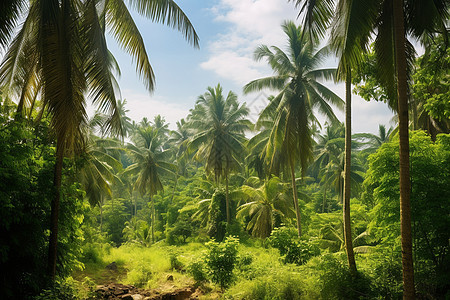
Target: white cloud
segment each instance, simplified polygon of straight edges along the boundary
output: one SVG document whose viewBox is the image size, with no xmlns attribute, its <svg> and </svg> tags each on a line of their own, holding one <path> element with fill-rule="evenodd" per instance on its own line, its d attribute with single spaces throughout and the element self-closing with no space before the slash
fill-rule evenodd
<svg viewBox="0 0 450 300">
<path fill-rule="evenodd" d="M 170 123 L 169 128 L 172 129 L 176 129 L 176 122 L 188 115 L 189 109 L 166 99 L 164 97 L 148 95 L 148 94 L 137 93 L 131 90 L 122 90 L 122 98 L 126 99 L 127 103 L 125 107 L 130 111 L 126 114 L 133 120 L 139 122 L 143 117 L 147 117 L 149 120 L 153 120 L 154 116 L 158 115 L 158 114 L 165 118 L 166 122 Z M 194 99 L 188 103 L 195 103 Z"/>
<path fill-rule="evenodd" d="M 366 101 L 359 96 L 352 93 L 352 133 L 368 132 L 378 134 L 378 128 L 380 124 L 388 127 L 391 126 L 390 121 L 393 115 L 393 114 L 388 107 L 388 105 L 382 102 L 372 101 Z M 330 89 L 343 99 L 345 99 L 345 83 L 340 83 L 338 84 L 326 84 Z M 345 121 L 345 117 L 344 112 L 340 112 L 335 108 L 335 112 L 338 118 L 343 122 Z"/>
<path fill-rule="evenodd" d="M 228 24 L 227 33 L 220 35 L 207 46 L 211 56 L 204 62 L 200 65 L 204 69 L 213 71 L 224 79 L 229 79 L 240 85 L 242 85 L 254 79 L 272 74 L 265 62 L 258 63 L 253 60 L 253 52 L 258 45 L 262 44 L 283 46 L 285 37 L 280 26 L 284 20 L 296 18 L 296 12 L 292 3 L 288 3 L 284 0 L 222 0 L 219 5 L 210 10 L 215 16 L 216 22 L 223 22 Z"/>
</svg>

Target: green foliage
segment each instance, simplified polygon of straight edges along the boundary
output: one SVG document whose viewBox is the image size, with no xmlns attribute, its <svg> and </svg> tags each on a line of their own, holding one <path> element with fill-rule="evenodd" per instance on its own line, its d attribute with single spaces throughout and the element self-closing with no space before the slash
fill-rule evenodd
<svg viewBox="0 0 450 300">
<path fill-rule="evenodd" d="M 225 236 L 226 232 L 226 198 L 225 191 L 219 188 L 213 195 L 211 200 L 210 200 L 208 221 L 208 225 L 207 231 L 209 236 L 219 242 L 223 240 Z"/>
<path fill-rule="evenodd" d="M 301 276 L 284 269 L 279 269 L 253 280 L 249 281 L 243 281 L 225 293 L 225 299 L 259 300 L 274 300 L 297 299 L 308 299 L 305 294 Z"/>
<path fill-rule="evenodd" d="M 313 261 L 311 265 L 315 267 L 319 274 L 319 279 L 321 298 L 324 299 L 351 299 L 370 298 L 371 291 L 370 286 L 370 281 L 368 277 L 362 273 L 358 272 L 355 276 L 351 274 L 349 269 L 345 262 L 345 256 L 338 258 L 331 254 L 328 254 L 317 258 L 317 261 Z"/>
<path fill-rule="evenodd" d="M 125 222 L 129 219 L 129 209 L 127 209 L 127 199 L 119 198 L 113 198 L 107 203 L 103 206 L 104 224 L 104 228 L 107 234 L 109 239 L 114 245 L 118 246 L 124 242 L 123 231 L 125 226 Z"/>
<path fill-rule="evenodd" d="M 187 270 L 188 272 L 193 278 L 197 283 L 205 282 L 207 279 L 208 275 L 206 269 L 205 263 L 202 260 L 198 259 L 188 265 Z"/>
<path fill-rule="evenodd" d="M 413 96 L 424 103 L 424 107 L 432 118 L 437 120 L 446 122 L 447 126 L 450 125 L 450 76 L 448 72 L 450 65 L 450 48 L 442 36 L 438 36 L 430 46 L 430 49 L 427 49 L 427 53 L 417 60 L 418 69 L 413 73 Z"/>
<path fill-rule="evenodd" d="M 411 191 L 412 226 L 416 273 L 421 274 L 424 281 L 418 286 L 419 290 L 428 293 L 432 292 L 439 296 L 443 296 L 449 287 L 449 268 L 450 262 L 448 241 L 450 237 L 450 217 L 450 197 L 450 150 L 449 135 L 438 135 L 435 144 L 423 131 L 411 132 L 410 141 Z M 373 218 L 369 228 L 376 238 L 386 246 L 394 245 L 400 235 L 398 175 L 398 139 L 385 144 L 373 155 L 369 157 L 370 165 L 365 183 L 365 201 L 374 207 L 371 213 Z"/>
<path fill-rule="evenodd" d="M 371 275 L 372 279 L 373 290 L 384 299 L 401 299 L 403 290 L 401 256 L 399 250 L 400 246 L 397 242 L 397 245 L 390 249 L 385 249 L 381 248 L 374 253 L 373 254 L 370 259 L 369 264 L 370 269 L 373 270 Z"/>
<path fill-rule="evenodd" d="M 76 284 L 70 276 L 69 278 L 65 279 L 58 279 L 53 282 L 52 286 L 48 289 L 43 290 L 39 295 L 32 298 L 35 300 L 78 300 Z"/>
<path fill-rule="evenodd" d="M 186 217 L 180 217 L 177 221 L 172 228 L 168 228 L 166 231 L 166 241 L 167 241 L 169 245 L 175 245 L 179 244 L 186 243 L 186 239 L 192 235 L 193 230 L 190 219 Z"/>
<path fill-rule="evenodd" d="M 206 245 L 208 249 L 205 258 L 205 263 L 208 269 L 208 272 L 212 282 L 219 284 L 222 289 L 227 288 L 233 281 L 233 271 L 237 262 L 238 247 L 239 243 L 238 239 L 233 237 L 227 237 L 224 242 L 220 243 L 214 242 L 208 242 Z"/>
<path fill-rule="evenodd" d="M 301 265 L 307 262 L 311 258 L 319 254 L 320 252 L 318 248 L 312 245 L 305 241 L 299 239 L 295 229 L 287 227 L 280 227 L 273 230 L 270 238 L 269 238 L 271 246 L 278 249 L 284 263 L 294 263 L 298 265 Z"/>
<path fill-rule="evenodd" d="M 0 175 L 0 267 L 2 271 L 0 277 L 0 287 L 5 297 L 10 298 L 24 298 L 37 294 L 46 284 L 45 265 L 48 247 L 47 243 L 50 213 L 50 203 L 54 193 L 52 185 L 54 166 L 54 149 L 49 135 L 48 122 L 45 118 L 42 122 L 33 125 L 23 119 L 11 120 L 9 113 L 15 107 L 0 103 Z M 62 276 L 66 276 L 75 269 L 83 267 L 80 262 L 82 234 L 80 226 L 83 221 L 83 215 L 88 208 L 82 201 L 82 193 L 79 189 L 78 184 L 73 183 L 74 171 L 70 163 L 66 161 L 61 192 L 60 224 L 58 242 L 59 246 L 58 255 L 58 273 Z"/>
<path fill-rule="evenodd" d="M 172 251 L 169 255 L 170 266 L 171 270 L 181 270 L 185 267 L 184 266 L 180 261 L 177 254 L 173 252 Z"/>
</svg>

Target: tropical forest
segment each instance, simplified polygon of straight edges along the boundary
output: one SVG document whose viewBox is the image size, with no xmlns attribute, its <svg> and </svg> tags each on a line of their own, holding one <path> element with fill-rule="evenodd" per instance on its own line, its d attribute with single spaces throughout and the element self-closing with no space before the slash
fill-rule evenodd
<svg viewBox="0 0 450 300">
<path fill-rule="evenodd" d="M 0 299 L 125 299 L 129 300 L 172 299 L 450 299 L 450 94 L 449 1 L 441 0 L 281 0 L 291 5 L 294 18 L 278 24 L 280 44 L 262 40 L 252 50 L 253 62 L 270 70 L 267 76 L 253 77 L 234 91 L 223 82 L 207 82 L 188 103 L 190 111 L 175 122 L 168 122 L 172 113 L 162 113 L 156 104 L 145 118 L 132 119 L 131 98 L 120 97 L 120 63 L 110 45 L 113 41 L 129 59 L 147 92 L 155 91 L 158 74 L 134 16 L 181 34 L 177 39 L 197 52 L 202 37 L 193 20 L 174 0 L 1 0 L 0 13 Z M 379 122 L 373 132 L 356 132 L 358 107 L 376 102 L 392 111 L 390 122 Z M 244 100 L 264 94 L 264 104 L 253 118 L 254 105 Z M 214 1 L 240 5 L 270 3 L 264 0 Z M 342 98 L 329 86 L 339 83 L 346 89 Z M 352 107 L 355 95 L 363 99 L 360 106 Z"/>
</svg>

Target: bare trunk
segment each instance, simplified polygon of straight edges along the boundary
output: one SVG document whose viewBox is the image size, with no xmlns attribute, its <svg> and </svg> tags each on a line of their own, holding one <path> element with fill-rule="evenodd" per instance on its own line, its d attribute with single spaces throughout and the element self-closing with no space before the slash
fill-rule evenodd
<svg viewBox="0 0 450 300">
<path fill-rule="evenodd" d="M 134 216 L 138 215 L 137 214 L 137 198 L 135 195 L 134 200 Z M 131 194 L 133 198 L 133 191 Z"/>
<path fill-rule="evenodd" d="M 401 230 L 402 261 L 403 277 L 403 299 L 415 299 L 413 258 L 412 251 L 411 218 L 410 195 L 409 152 L 408 112 L 407 77 L 407 70 L 405 44 L 405 37 L 403 9 L 403 1 L 399 0 L 393 1 L 394 27 L 394 32 L 396 61 L 398 107 L 399 131 L 399 136 L 400 144 L 399 148 L 400 180 L 400 208 Z"/>
<path fill-rule="evenodd" d="M 295 179 L 295 172 L 294 168 L 293 163 L 290 163 L 291 177 L 291 181 L 293 192 L 294 206 L 296 211 L 297 227 L 298 232 L 298 236 L 301 237 L 302 232 L 301 227 L 301 217 L 298 200 L 297 189 Z"/>
<path fill-rule="evenodd" d="M 100 205 L 100 232 L 102 235 L 102 231 L 103 217 L 103 207 L 102 209 L 103 204 L 101 202 Z"/>
<path fill-rule="evenodd" d="M 51 203 L 50 231 L 48 257 L 47 272 L 51 279 L 54 280 L 56 273 L 57 249 L 58 231 L 58 227 L 60 204 L 60 194 L 62 179 L 62 172 L 64 153 L 64 148 L 58 143 L 56 151 L 56 158 L 54 174 L 54 196 Z"/>
<path fill-rule="evenodd" d="M 152 243 L 156 242 L 155 241 L 154 236 L 155 218 L 155 212 L 154 201 L 152 197 L 149 199 L 151 200 L 152 208 L 152 227 L 151 225 L 152 230 L 151 235 L 152 233 Z"/>
<path fill-rule="evenodd" d="M 173 200 L 176 192 L 178 180 L 178 171 L 176 174 L 174 186 L 171 199 L 171 203 L 173 203 Z"/>
<path fill-rule="evenodd" d="M 227 225 L 230 225 L 231 220 L 230 211 L 229 194 L 228 179 L 228 175 L 225 175 L 226 191 L 226 209 L 227 221 Z"/>
<path fill-rule="evenodd" d="M 357 270 L 355 260 L 352 242 L 350 208 L 351 182 L 350 172 L 351 170 L 351 70 L 348 70 L 346 77 L 346 91 L 345 114 L 345 154 L 344 177 L 343 206 L 344 232 L 345 247 L 346 249 L 347 257 L 349 268 L 352 274 L 356 274 Z"/>
</svg>

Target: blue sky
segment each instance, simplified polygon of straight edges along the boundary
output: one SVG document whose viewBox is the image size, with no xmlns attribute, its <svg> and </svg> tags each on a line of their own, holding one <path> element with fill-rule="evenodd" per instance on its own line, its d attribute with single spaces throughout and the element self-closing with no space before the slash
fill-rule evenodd
<svg viewBox="0 0 450 300">
<path fill-rule="evenodd" d="M 247 102 L 251 110 L 251 120 L 256 119 L 258 112 L 264 104 L 264 96 L 271 92 L 242 95 L 242 86 L 251 80 L 273 74 L 265 62 L 255 63 L 252 58 L 254 49 L 260 44 L 275 45 L 284 48 L 286 41 L 280 26 L 284 20 L 295 20 L 298 15 L 294 5 L 286 0 L 177 0 L 178 4 L 190 18 L 200 38 L 200 49 L 195 49 L 187 43 L 179 32 L 160 24 L 155 24 L 133 12 L 134 19 L 143 37 L 150 60 L 156 76 L 156 90 L 152 93 L 148 92 L 136 74 L 135 65 L 126 53 L 120 50 L 111 38 L 108 42 L 110 48 L 119 63 L 122 73 L 119 82 L 123 98 L 127 100 L 127 108 L 132 119 L 138 121 L 145 116 L 152 120 L 156 114 L 161 114 L 174 130 L 176 120 L 186 116 L 195 103 L 197 97 L 205 92 L 208 86 L 216 86 L 219 82 L 227 93 L 230 90 L 237 93 L 241 102 Z M 354 95 L 353 102 L 353 132 L 377 132 L 379 124 L 388 124 L 392 114 L 383 103 L 367 102 Z M 343 84 L 336 85 L 330 82 L 327 86 L 343 98 L 345 94 Z M 330 58 L 323 67 L 332 67 L 336 63 Z M 338 113 L 339 118 L 343 121 L 343 113 Z"/>
</svg>

